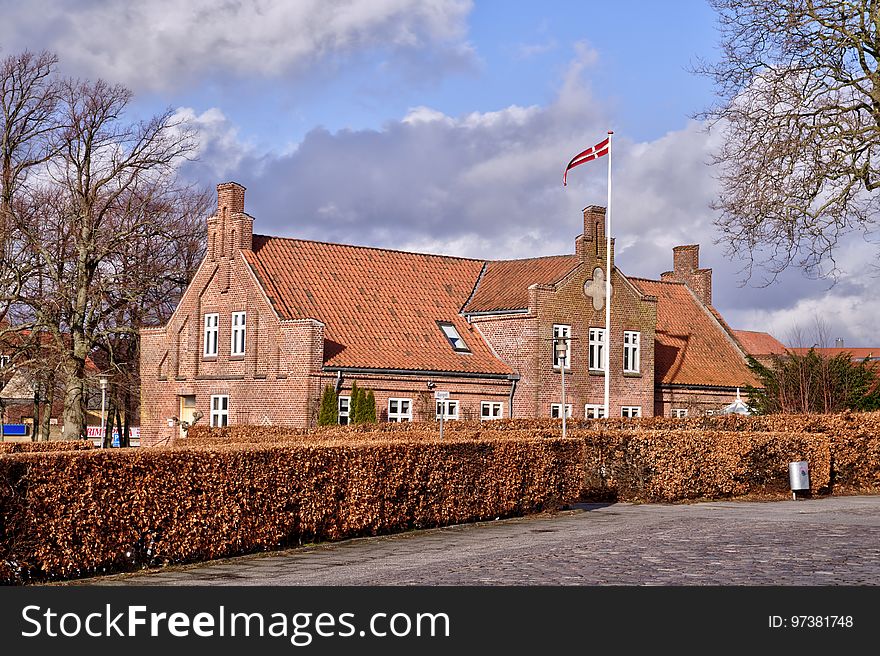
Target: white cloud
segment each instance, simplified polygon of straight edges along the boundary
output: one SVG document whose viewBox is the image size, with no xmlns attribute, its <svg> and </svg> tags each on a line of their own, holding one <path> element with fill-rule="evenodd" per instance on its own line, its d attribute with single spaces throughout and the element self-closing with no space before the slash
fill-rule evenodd
<svg viewBox="0 0 880 656">
<path fill-rule="evenodd" d="M 238 128 L 217 108 L 211 108 L 198 115 L 193 108 L 181 107 L 176 110 L 173 116 L 175 122 L 182 122 L 198 130 L 198 148 L 193 155 L 196 160 L 202 163 L 204 168 L 217 179 L 224 179 L 232 172 L 238 170 L 244 160 L 255 155 L 254 145 L 240 139 Z"/>
<path fill-rule="evenodd" d="M 374 48 L 418 51 L 428 45 L 448 48 L 452 57 L 466 56 L 470 48 L 464 40 L 470 0 L 314 0 L 280 1 L 154 0 L 146 2 L 119 2 L 100 0 L 72 4 L 55 0 L 31 0 L 19 3 L 4 3 L 0 40 L 8 50 L 24 49 L 37 42 L 58 54 L 66 68 L 88 76 L 98 76 L 134 87 L 160 89 L 174 86 L 206 74 L 213 76 L 271 77 L 308 66 L 316 60 Z"/>
</svg>

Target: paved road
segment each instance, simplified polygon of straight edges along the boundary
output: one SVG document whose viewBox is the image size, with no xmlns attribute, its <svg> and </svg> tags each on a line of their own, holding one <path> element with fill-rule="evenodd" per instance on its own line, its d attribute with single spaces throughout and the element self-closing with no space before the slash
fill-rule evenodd
<svg viewBox="0 0 880 656">
<path fill-rule="evenodd" d="M 880 585 L 880 495 L 766 502 L 715 502 L 681 505 L 584 504 L 562 513 L 421 531 L 391 536 L 359 539 L 181 567 L 92 579 L 92 583 L 111 585 L 663 585 Z"/>
</svg>

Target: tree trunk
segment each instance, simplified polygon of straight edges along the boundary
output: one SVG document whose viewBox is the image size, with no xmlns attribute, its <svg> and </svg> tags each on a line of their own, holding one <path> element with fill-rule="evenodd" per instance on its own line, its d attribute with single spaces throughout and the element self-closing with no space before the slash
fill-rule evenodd
<svg viewBox="0 0 880 656">
<path fill-rule="evenodd" d="M 83 403 L 84 377 L 84 359 L 69 357 L 66 364 L 65 371 L 67 375 L 67 380 L 65 388 L 64 421 L 63 425 L 64 439 L 71 440 L 83 439 L 85 437 Z"/>
<path fill-rule="evenodd" d="M 48 442 L 50 439 L 51 423 L 51 419 L 54 397 L 54 388 L 55 382 L 53 376 L 50 376 L 47 383 L 46 392 L 46 396 L 42 419 L 42 424 L 41 439 Z"/>
<path fill-rule="evenodd" d="M 40 388 L 38 383 L 35 388 L 33 402 L 33 412 L 31 438 L 32 442 L 40 441 L 40 430 L 41 426 L 40 417 Z"/>
<path fill-rule="evenodd" d="M 105 430 L 102 436 L 103 444 L 103 448 L 109 448 L 112 444 L 112 438 L 114 426 L 114 419 L 115 401 L 112 401 L 107 411 L 106 420 L 103 422 L 105 426 Z"/>
</svg>

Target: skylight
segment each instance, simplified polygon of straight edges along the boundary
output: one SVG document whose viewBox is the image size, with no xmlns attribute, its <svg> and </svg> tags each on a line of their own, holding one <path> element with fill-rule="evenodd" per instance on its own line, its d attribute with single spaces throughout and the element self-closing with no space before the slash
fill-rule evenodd
<svg viewBox="0 0 880 656">
<path fill-rule="evenodd" d="M 438 324 L 453 349 L 458 352 L 470 352 L 469 348 L 453 324 L 446 322 L 438 322 Z"/>
</svg>

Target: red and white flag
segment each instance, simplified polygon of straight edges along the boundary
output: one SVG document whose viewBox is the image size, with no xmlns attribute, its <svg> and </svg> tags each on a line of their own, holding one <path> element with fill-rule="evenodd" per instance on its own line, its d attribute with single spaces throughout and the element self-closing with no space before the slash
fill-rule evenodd
<svg viewBox="0 0 880 656">
<path fill-rule="evenodd" d="M 597 159 L 609 153 L 610 141 L 610 137 L 574 156 L 568 164 L 564 172 L 563 179 L 563 185 L 566 186 L 567 182 L 567 174 L 569 170 L 584 163 Z"/>
</svg>

